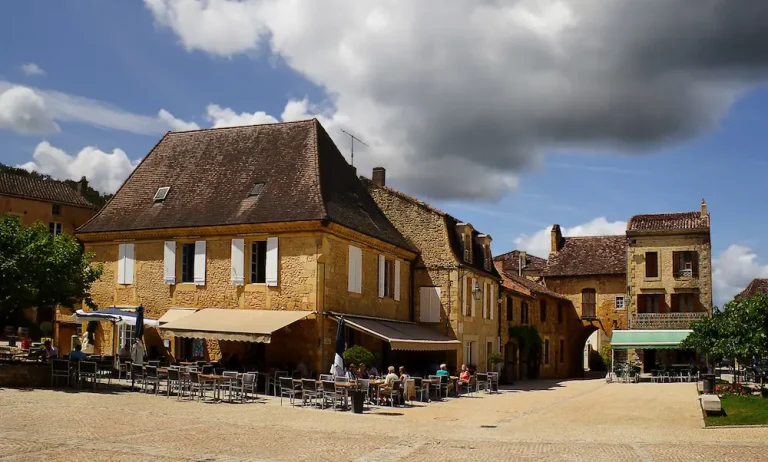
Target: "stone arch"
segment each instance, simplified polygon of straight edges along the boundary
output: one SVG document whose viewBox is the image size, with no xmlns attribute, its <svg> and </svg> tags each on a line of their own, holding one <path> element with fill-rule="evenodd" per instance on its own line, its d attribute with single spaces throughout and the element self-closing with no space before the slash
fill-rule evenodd
<svg viewBox="0 0 768 462">
<path fill-rule="evenodd" d="M 601 327 L 596 321 L 582 324 L 582 327 L 574 337 L 571 346 L 571 350 L 572 354 L 569 357 L 569 365 L 568 363 L 569 376 L 574 377 L 584 377 L 584 350 L 589 339 L 592 334 L 602 331 Z"/>
</svg>

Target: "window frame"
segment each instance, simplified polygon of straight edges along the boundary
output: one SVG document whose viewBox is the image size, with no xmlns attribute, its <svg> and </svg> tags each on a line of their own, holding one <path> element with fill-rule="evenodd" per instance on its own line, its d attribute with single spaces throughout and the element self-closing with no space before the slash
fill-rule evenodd
<svg viewBox="0 0 768 462">
<path fill-rule="evenodd" d="M 507 321 L 510 322 L 514 321 L 514 301 L 513 297 L 509 296 L 506 296 L 507 305 L 506 309 Z"/>
<path fill-rule="evenodd" d="M 550 364 L 550 357 L 549 359 L 550 351 L 550 342 L 548 338 L 545 338 L 542 344 L 543 350 L 543 362 L 546 367 Z"/>
<path fill-rule="evenodd" d="M 49 223 L 49 233 L 54 237 L 63 233 L 63 223 L 59 222 L 52 221 L 50 222 Z"/>
<path fill-rule="evenodd" d="M 194 269 L 195 263 L 195 242 L 185 242 L 180 244 L 181 248 L 179 259 L 180 261 L 180 283 L 195 283 L 195 273 Z M 187 251 L 191 253 L 191 255 L 186 255 Z"/>
<path fill-rule="evenodd" d="M 652 279 L 659 278 L 660 255 L 658 251 L 645 251 L 645 279 Z M 654 255 L 655 265 L 649 267 L 649 255 Z M 652 272 L 654 274 L 648 274 Z M 649 271 L 651 269 L 654 271 Z"/>
<path fill-rule="evenodd" d="M 521 325 L 528 325 L 529 323 L 529 306 L 527 302 L 522 300 L 521 305 Z"/>
<path fill-rule="evenodd" d="M 592 288 L 583 288 L 581 292 L 582 296 L 582 317 L 596 317 L 597 315 L 596 311 L 597 301 L 597 293 L 596 289 Z M 586 295 L 591 295 L 592 301 L 588 302 L 586 300 Z M 589 314 L 585 314 L 588 310 Z M 586 308 L 591 307 L 591 310 Z"/>
<path fill-rule="evenodd" d="M 52 216 L 58 217 L 61 216 L 61 205 L 59 204 L 52 204 Z"/>
<path fill-rule="evenodd" d="M 394 299 L 395 290 L 394 286 L 395 274 L 395 260 L 385 257 L 384 274 L 384 298 L 390 298 Z"/>
<path fill-rule="evenodd" d="M 626 299 L 624 295 L 619 295 L 615 296 L 614 306 L 614 310 L 618 311 L 627 309 L 626 308 L 625 301 Z M 619 300 L 621 300 L 621 302 L 619 305 Z"/>
<path fill-rule="evenodd" d="M 135 326 L 127 324 L 123 324 L 119 326 L 118 333 L 118 347 L 121 348 L 126 344 L 125 340 L 128 339 L 128 347 L 134 344 L 135 338 Z"/>
<path fill-rule="evenodd" d="M 267 240 L 255 240 L 250 242 L 249 263 L 249 284 L 266 284 L 266 271 L 267 249 Z M 259 253 L 263 250 L 263 254 Z M 263 257 L 263 261 L 259 260 Z"/>
</svg>

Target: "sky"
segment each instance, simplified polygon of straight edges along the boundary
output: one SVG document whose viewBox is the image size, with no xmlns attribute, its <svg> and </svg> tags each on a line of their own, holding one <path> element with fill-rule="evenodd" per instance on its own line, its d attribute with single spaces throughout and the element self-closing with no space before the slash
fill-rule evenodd
<svg viewBox="0 0 768 462">
<path fill-rule="evenodd" d="M 494 254 L 518 248 L 547 257 L 549 226 L 558 222 L 566 235 L 621 234 L 631 215 L 698 210 L 703 197 L 711 214 L 715 304 L 721 305 L 756 277 L 768 277 L 768 214 L 765 210 L 768 131 L 768 1 L 741 0 L 737 10 L 725 0 L 702 0 L 692 9 L 688 0 L 613 0 L 421 1 L 149 0 L 124 2 L 33 0 L 3 3 L 0 20 L 0 90 L 0 162 L 75 180 L 84 175 L 100 191 L 113 192 L 166 131 L 318 118 L 346 156 L 351 146 L 341 129 L 355 134 L 369 145 L 356 147 L 355 166 L 366 176 L 377 164 L 387 168 L 387 184 L 427 200 L 493 237 Z"/>
</svg>

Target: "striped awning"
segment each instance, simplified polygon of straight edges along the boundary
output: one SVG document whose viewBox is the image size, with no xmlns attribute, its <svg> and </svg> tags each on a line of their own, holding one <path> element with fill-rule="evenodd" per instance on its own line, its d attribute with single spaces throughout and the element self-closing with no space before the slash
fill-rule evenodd
<svg viewBox="0 0 768 462">
<path fill-rule="evenodd" d="M 693 331 L 691 330 L 614 330 L 611 339 L 611 347 L 614 349 L 677 349 L 682 341 Z"/>
</svg>

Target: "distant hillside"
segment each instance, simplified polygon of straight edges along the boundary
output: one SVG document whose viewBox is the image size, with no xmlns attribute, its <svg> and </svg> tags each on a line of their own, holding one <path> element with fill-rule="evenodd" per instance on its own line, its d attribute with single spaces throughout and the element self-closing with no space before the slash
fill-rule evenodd
<svg viewBox="0 0 768 462">
<path fill-rule="evenodd" d="M 103 194 L 93 188 L 89 185 L 83 196 L 89 201 L 96 206 L 97 210 L 101 209 L 112 196 L 112 194 Z M 24 176 L 29 176 L 43 179 L 56 181 L 55 179 L 48 175 L 41 174 L 37 172 L 30 172 L 20 168 L 8 166 L 0 163 L 0 173 L 9 173 Z M 63 180 L 61 182 L 76 190 L 78 182 L 73 180 Z"/>
</svg>

